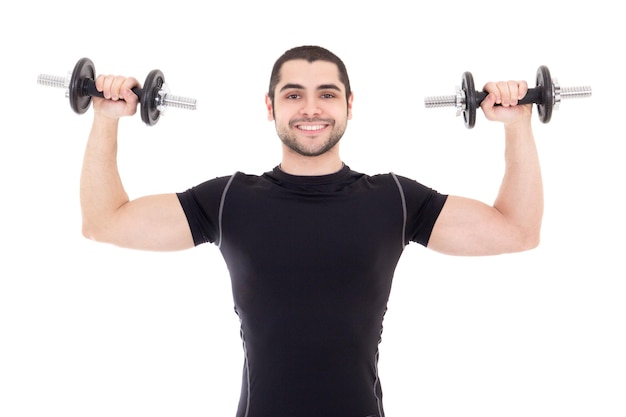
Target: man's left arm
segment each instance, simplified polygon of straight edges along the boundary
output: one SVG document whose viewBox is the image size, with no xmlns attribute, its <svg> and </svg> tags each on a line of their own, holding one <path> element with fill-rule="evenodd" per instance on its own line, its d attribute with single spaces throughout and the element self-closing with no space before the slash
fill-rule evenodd
<svg viewBox="0 0 626 417">
<path fill-rule="evenodd" d="M 455 255 L 491 255 L 529 250 L 535 248 L 539 244 L 543 210 L 543 186 L 539 159 L 531 124 L 532 105 L 518 105 L 517 101 L 525 95 L 528 89 L 526 82 L 511 81 L 498 83 L 487 83 L 484 88 L 489 94 L 480 105 L 488 120 L 502 122 L 504 126 L 505 140 L 505 171 L 498 195 L 492 206 L 473 199 L 456 196 L 449 196 L 434 227 L 428 244 L 429 248 L 439 252 Z"/>
</svg>

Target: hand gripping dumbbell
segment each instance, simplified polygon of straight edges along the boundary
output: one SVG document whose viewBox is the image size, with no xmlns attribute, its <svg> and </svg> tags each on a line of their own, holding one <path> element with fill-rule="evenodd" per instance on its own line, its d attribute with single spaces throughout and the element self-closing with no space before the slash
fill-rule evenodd
<svg viewBox="0 0 626 417">
<path fill-rule="evenodd" d="M 87 58 L 81 58 L 76 64 L 71 74 L 66 77 L 41 74 L 37 78 L 38 84 L 47 86 L 65 88 L 67 98 L 69 98 L 71 108 L 78 114 L 84 114 L 90 106 L 92 97 L 105 97 L 95 88 L 95 68 L 93 62 Z M 155 69 L 148 74 L 142 88 L 136 87 L 131 90 L 139 97 L 141 118 L 144 123 L 149 126 L 155 125 L 168 106 L 192 110 L 196 110 L 196 100 L 187 98 L 170 95 L 162 72 Z"/>
<path fill-rule="evenodd" d="M 539 118 L 542 123 L 549 123 L 553 110 L 558 109 L 561 99 L 591 97 L 591 87 L 587 86 L 577 87 L 561 87 L 556 80 L 552 78 L 547 66 L 540 66 L 536 73 L 536 88 L 530 88 L 525 96 L 517 104 L 537 104 Z M 474 128 L 476 117 L 476 110 L 487 95 L 485 91 L 476 91 L 472 75 L 469 71 L 463 74 L 461 87 L 457 87 L 457 95 L 425 97 L 425 104 L 426 108 L 446 107 L 455 106 L 457 111 L 457 116 L 463 114 L 466 128 Z"/>
</svg>

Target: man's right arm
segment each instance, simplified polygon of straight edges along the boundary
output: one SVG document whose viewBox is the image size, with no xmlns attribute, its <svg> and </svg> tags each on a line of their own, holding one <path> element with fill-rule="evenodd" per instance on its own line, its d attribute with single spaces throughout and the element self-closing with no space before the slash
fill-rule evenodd
<svg viewBox="0 0 626 417">
<path fill-rule="evenodd" d="M 99 76 L 96 81 L 96 87 L 104 93 L 105 99 L 93 97 L 94 118 L 84 156 L 80 186 L 80 200 L 83 223 L 83 234 L 90 239 L 123 247 L 146 250 L 163 251 L 179 250 L 193 247 L 194 243 L 185 214 L 175 193 L 142 197 L 131 201 L 126 193 L 119 174 L 117 163 L 117 140 L 120 117 L 133 115 L 136 111 L 137 97 L 130 89 L 138 85 L 137 80 L 130 78 Z"/>
</svg>

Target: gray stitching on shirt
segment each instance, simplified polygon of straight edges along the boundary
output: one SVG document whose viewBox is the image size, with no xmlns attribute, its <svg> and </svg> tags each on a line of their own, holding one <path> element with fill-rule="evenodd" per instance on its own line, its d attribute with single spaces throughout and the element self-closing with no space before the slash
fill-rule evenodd
<svg viewBox="0 0 626 417">
<path fill-rule="evenodd" d="M 391 172 L 390 176 L 391 175 L 395 181 L 399 191 L 402 203 L 403 215 L 402 239 L 401 246 L 404 248 L 406 245 L 406 231 L 407 215 L 407 211 L 405 195 L 402 187 L 399 180 L 395 174 Z"/>
<path fill-rule="evenodd" d="M 218 221 L 219 236 L 217 244 L 217 247 L 220 248 L 222 243 L 223 230 L 222 229 L 222 221 L 224 204 L 227 192 L 237 172 L 232 175 L 225 187 L 222 193 L 219 210 Z"/>
</svg>

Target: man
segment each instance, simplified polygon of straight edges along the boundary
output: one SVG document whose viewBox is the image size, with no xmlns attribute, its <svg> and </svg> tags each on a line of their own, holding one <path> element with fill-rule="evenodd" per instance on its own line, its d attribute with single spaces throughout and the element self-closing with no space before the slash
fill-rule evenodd
<svg viewBox="0 0 626 417">
<path fill-rule="evenodd" d="M 240 316 L 244 358 L 242 389 L 237 417 L 383 417 L 382 391 L 377 371 L 378 347 L 394 270 L 405 246 L 413 241 L 439 252 L 455 255 L 491 255 L 532 249 L 538 245 L 543 211 L 542 179 L 531 124 L 532 105 L 516 105 L 529 89 L 524 81 L 489 83 L 483 88 L 489 93 L 480 106 L 488 119 L 504 124 L 506 169 L 497 199 L 492 206 L 469 198 L 443 195 L 415 181 L 395 174 L 366 175 L 352 171 L 340 158 L 339 142 L 352 115 L 353 97 L 345 64 L 331 52 L 318 46 L 302 46 L 287 51 L 275 62 L 266 99 L 268 120 L 273 121 L 283 146 L 281 164 L 261 176 L 239 173 L 213 179 L 183 192 L 148 196 L 129 201 L 116 167 L 118 118 L 136 113 L 137 98 L 131 91 L 138 80 L 116 76 L 99 76 L 95 83 L 106 99 L 93 98 L 94 119 L 86 149 L 81 177 L 81 200 L 84 236 L 124 247 L 156 251 L 181 250 L 210 241 L 220 248 L 231 276 L 236 313 Z"/>
</svg>

